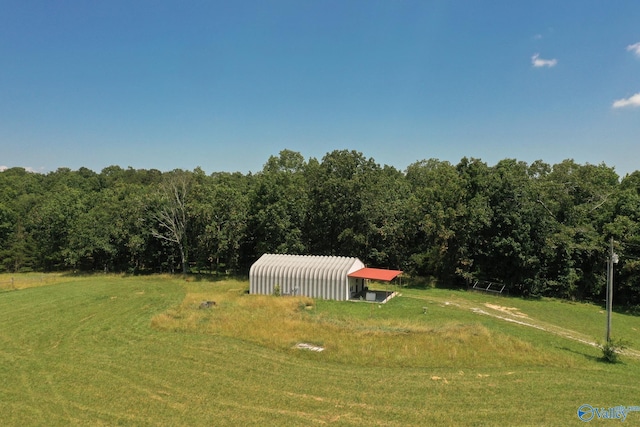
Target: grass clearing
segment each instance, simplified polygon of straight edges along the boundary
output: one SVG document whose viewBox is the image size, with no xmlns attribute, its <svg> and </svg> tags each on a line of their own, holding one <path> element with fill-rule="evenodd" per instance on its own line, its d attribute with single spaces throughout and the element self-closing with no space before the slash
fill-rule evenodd
<svg viewBox="0 0 640 427">
<path fill-rule="evenodd" d="M 540 325 L 556 326 L 593 339 L 604 332 L 604 318 L 596 305 L 570 304 L 552 300 L 533 301 L 438 289 L 422 290 L 402 289 L 403 295 L 384 305 L 311 300 L 306 298 L 246 295 L 246 281 L 187 281 L 172 277 L 60 276 L 46 284 L 0 293 L 0 382 L 0 407 L 5 425 L 376 425 L 578 425 L 577 408 L 586 403 L 608 408 L 619 405 L 638 405 L 640 362 L 633 357 L 622 357 L 622 363 L 612 365 L 599 362 L 600 350 L 570 338 L 472 311 L 474 307 Z M 640 327 L 640 318 L 614 313 L 613 335 L 629 342 L 632 349 L 639 350 L 635 330 Z M 318 352 L 293 348 L 299 342 L 322 346 L 326 351 Z M 208 300 L 217 301 L 214 307 L 200 310 L 199 303 Z M 629 413 L 627 423 L 640 422 L 640 413 Z"/>
</svg>

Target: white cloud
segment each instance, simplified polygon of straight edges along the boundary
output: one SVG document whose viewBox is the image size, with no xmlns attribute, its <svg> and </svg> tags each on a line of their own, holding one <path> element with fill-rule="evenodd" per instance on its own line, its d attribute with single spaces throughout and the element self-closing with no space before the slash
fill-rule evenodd
<svg viewBox="0 0 640 427">
<path fill-rule="evenodd" d="M 6 166 L 0 165 L 0 172 L 3 172 L 9 168 Z"/>
<path fill-rule="evenodd" d="M 640 92 L 639 92 L 626 99 L 620 99 L 613 102 L 612 107 L 613 108 L 639 107 L 640 107 Z"/>
<path fill-rule="evenodd" d="M 627 46 L 627 50 L 633 52 L 636 56 L 640 56 L 640 42 Z"/>
<path fill-rule="evenodd" d="M 540 58 L 538 53 L 537 53 L 532 56 L 531 61 L 532 59 L 532 65 L 537 68 L 544 67 L 550 67 L 548 68 L 554 67 L 557 63 L 557 59 L 544 59 Z"/>
</svg>

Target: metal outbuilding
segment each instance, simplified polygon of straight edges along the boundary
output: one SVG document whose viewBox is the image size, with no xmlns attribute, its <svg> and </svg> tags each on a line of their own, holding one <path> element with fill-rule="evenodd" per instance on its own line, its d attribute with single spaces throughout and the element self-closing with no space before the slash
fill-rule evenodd
<svg viewBox="0 0 640 427">
<path fill-rule="evenodd" d="M 282 294 L 301 295 L 319 299 L 348 300 L 353 295 L 364 290 L 365 278 L 349 277 L 350 274 L 365 268 L 363 262 L 354 257 L 274 254 L 264 254 L 253 264 L 250 270 L 250 294 L 273 294 L 276 285 L 278 285 Z"/>
</svg>

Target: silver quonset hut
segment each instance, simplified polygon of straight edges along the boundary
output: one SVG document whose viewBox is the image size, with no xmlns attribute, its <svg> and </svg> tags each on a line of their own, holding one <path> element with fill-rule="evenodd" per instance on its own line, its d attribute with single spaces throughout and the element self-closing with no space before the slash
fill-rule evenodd
<svg viewBox="0 0 640 427">
<path fill-rule="evenodd" d="M 349 277 L 350 274 L 365 268 L 363 262 L 354 257 L 296 255 L 275 254 L 264 254 L 253 264 L 250 270 L 250 294 L 273 294 L 275 286 L 278 285 L 282 294 L 301 295 L 319 299 L 348 300 L 353 294 L 363 291 L 365 278 Z"/>
</svg>

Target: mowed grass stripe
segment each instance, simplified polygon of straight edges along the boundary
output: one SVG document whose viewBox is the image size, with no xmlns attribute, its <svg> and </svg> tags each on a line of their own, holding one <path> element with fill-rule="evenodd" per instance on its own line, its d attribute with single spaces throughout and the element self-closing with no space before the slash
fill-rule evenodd
<svg viewBox="0 0 640 427">
<path fill-rule="evenodd" d="M 69 419 L 67 408 L 75 413 L 81 400 L 93 394 L 86 392 L 96 379 L 99 383 L 95 388 L 108 394 L 102 405 L 114 399 L 118 393 L 109 393 L 109 388 L 118 389 L 109 371 L 100 371 L 100 361 L 105 359 L 117 365 L 126 366 L 128 361 L 122 358 L 128 353 L 134 355 L 139 351 L 134 347 L 128 349 L 131 343 L 148 337 L 148 322 L 152 313 L 180 300 L 182 293 L 180 287 L 165 280 L 162 290 L 154 281 L 140 282 L 123 281 L 119 277 L 100 280 L 71 281 L 54 285 L 5 293 L 0 296 L 2 324 L 6 326 L 3 338 L 11 344 L 13 354 L 18 354 L 17 363 L 13 363 L 11 375 L 18 373 L 20 380 L 16 385 L 34 403 L 28 407 L 35 409 L 25 419 L 35 416 L 34 423 L 42 423 L 40 406 L 56 396 L 55 403 L 46 413 L 47 422 L 54 421 L 57 415 L 63 420 Z M 167 293 L 165 287 L 173 294 L 174 298 L 158 297 Z M 68 396 L 74 396 L 76 390 L 80 395 L 76 402 Z M 145 297 L 144 291 L 150 292 L 150 297 Z"/>
</svg>

